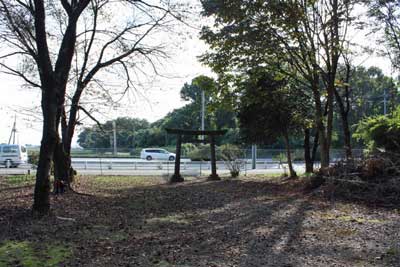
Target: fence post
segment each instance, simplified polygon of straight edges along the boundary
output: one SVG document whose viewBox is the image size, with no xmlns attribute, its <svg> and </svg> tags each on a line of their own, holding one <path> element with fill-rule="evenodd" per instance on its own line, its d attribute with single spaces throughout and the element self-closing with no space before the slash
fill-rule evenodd
<svg viewBox="0 0 400 267">
<path fill-rule="evenodd" d="M 252 146 L 251 154 L 252 158 L 252 169 L 256 169 L 256 165 L 257 151 L 257 147 L 254 143 Z"/>
<path fill-rule="evenodd" d="M 87 170 L 87 160 L 85 160 L 84 169 Z"/>
<path fill-rule="evenodd" d="M 100 164 L 100 169 L 101 175 L 103 175 L 102 164 L 102 159 L 100 156 L 99 160 Z"/>
</svg>

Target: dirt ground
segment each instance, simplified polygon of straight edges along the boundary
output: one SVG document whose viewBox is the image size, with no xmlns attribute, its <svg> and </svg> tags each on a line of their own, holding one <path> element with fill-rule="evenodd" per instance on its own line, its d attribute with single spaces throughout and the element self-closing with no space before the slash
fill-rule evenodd
<svg viewBox="0 0 400 267">
<path fill-rule="evenodd" d="M 162 178 L 148 177 L 79 177 L 74 189 L 91 196 L 69 193 L 51 197 L 53 215 L 40 219 L 35 219 L 30 215 L 33 193 L 33 181 L 27 179 L 17 183 L 9 177 L 0 177 L 0 266 L 195 266 L 294 266 L 400 266 L 400 210 L 323 199 L 302 191 L 302 182 L 255 176 L 237 179 L 208 182 L 204 179 L 192 178 L 180 184 L 168 185 Z"/>
</svg>

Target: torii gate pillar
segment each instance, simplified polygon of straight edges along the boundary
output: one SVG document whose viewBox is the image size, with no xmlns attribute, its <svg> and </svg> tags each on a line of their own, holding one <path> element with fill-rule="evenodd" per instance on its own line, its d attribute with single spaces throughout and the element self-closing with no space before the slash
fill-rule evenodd
<svg viewBox="0 0 400 267">
<path fill-rule="evenodd" d="M 184 179 L 180 174 L 180 170 L 181 152 L 181 148 L 182 136 L 181 134 L 177 134 L 176 150 L 175 165 L 174 173 L 172 177 L 171 178 L 171 182 L 174 183 L 179 182 L 183 182 L 184 180 Z"/>
</svg>

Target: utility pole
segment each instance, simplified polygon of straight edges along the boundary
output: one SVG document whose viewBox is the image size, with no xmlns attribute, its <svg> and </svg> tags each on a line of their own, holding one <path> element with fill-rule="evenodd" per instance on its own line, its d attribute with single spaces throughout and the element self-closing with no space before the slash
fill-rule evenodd
<svg viewBox="0 0 400 267">
<path fill-rule="evenodd" d="M 117 142 L 116 127 L 116 123 L 114 119 L 113 124 L 113 141 L 114 139 L 113 145 L 114 151 L 113 149 L 113 154 L 116 155 L 117 155 Z"/>
<path fill-rule="evenodd" d="M 202 90 L 201 101 L 202 101 L 201 106 L 201 130 L 203 130 L 204 132 L 205 126 L 205 94 L 204 90 Z"/>
<path fill-rule="evenodd" d="M 8 143 L 9 144 L 11 144 L 11 139 L 13 140 L 12 144 L 15 144 L 16 135 L 17 131 L 16 126 L 16 116 L 15 114 L 15 119 L 13 125 L 13 127 L 11 131 L 10 137 Z"/>
<path fill-rule="evenodd" d="M 205 94 L 204 90 L 202 90 L 201 95 L 201 130 L 204 131 L 205 129 Z M 201 139 L 204 140 L 204 136 L 201 136 Z"/>
</svg>

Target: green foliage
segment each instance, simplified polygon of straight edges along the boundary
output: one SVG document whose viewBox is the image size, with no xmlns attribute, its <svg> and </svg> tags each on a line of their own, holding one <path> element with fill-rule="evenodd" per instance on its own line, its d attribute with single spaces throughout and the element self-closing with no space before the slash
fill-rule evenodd
<svg viewBox="0 0 400 267">
<path fill-rule="evenodd" d="M 197 146 L 197 148 L 191 151 L 187 154 L 187 157 L 195 161 L 206 160 L 210 160 L 210 145 L 208 144 L 201 144 Z"/>
<path fill-rule="evenodd" d="M 187 155 L 193 151 L 197 149 L 197 148 L 194 144 L 190 143 L 183 143 L 181 147 L 181 151 L 182 155 Z"/>
<path fill-rule="evenodd" d="M 198 76 L 192 80 L 191 84 L 185 84 L 181 91 L 181 95 L 182 99 L 190 101 L 190 103 L 181 108 L 175 110 L 169 113 L 163 118 L 152 125 L 153 127 L 168 128 L 196 129 L 200 129 L 201 125 L 201 92 L 205 90 L 205 103 L 206 107 L 205 120 L 205 129 L 237 128 L 236 119 L 236 114 L 233 112 L 220 107 L 211 105 L 211 99 L 210 95 L 217 89 L 217 84 L 213 79 L 205 76 Z M 192 137 L 184 136 L 183 139 L 184 142 L 189 142 Z"/>
<path fill-rule="evenodd" d="M 369 117 L 363 120 L 357 125 L 357 129 L 354 135 L 357 139 L 362 139 L 367 146 L 371 149 L 379 148 L 384 149 L 387 151 L 400 151 L 400 106 L 393 115 L 389 116 L 379 116 Z"/>
<path fill-rule="evenodd" d="M 39 246 L 27 241 L 5 241 L 0 247 L 0 266 L 10 266 L 33 267 L 44 267 L 59 266 L 63 262 L 70 257 L 72 253 L 70 249 L 62 245 L 49 245 L 45 248 L 39 248 Z"/>
<path fill-rule="evenodd" d="M 191 159 L 191 160 L 198 161 L 202 160 L 209 161 L 211 156 L 211 151 L 210 144 L 199 144 L 195 149 L 190 151 L 187 155 L 187 157 Z M 216 160 L 224 160 L 221 149 L 226 149 L 225 152 L 228 152 L 228 149 L 231 148 L 238 153 L 242 151 L 240 150 L 239 150 L 237 146 L 228 144 L 226 144 L 219 147 L 216 147 Z"/>
<path fill-rule="evenodd" d="M 242 141 L 239 128 L 231 128 L 229 129 L 228 129 L 226 134 L 217 138 L 217 140 L 221 140 L 220 141 L 219 143 L 223 145 L 226 144 L 235 144 L 237 145 L 242 143 Z"/>
<path fill-rule="evenodd" d="M 134 136 L 135 141 L 134 144 L 137 147 L 147 147 L 158 146 L 162 146 L 166 145 L 166 142 L 167 134 L 164 129 L 156 127 L 152 127 L 152 128 L 145 129 L 137 131 Z"/>
<path fill-rule="evenodd" d="M 362 118 L 369 116 L 382 115 L 384 111 L 383 103 L 382 103 L 384 91 L 386 90 L 388 103 L 387 107 L 389 113 L 394 111 L 399 99 L 399 96 L 396 85 L 391 77 L 385 76 L 382 70 L 376 67 L 371 67 L 367 68 L 361 67 L 356 67 L 351 74 L 350 84 L 351 90 L 350 101 L 352 104 L 352 111 L 350 114 L 350 119 L 353 124 L 358 122 Z"/>
<path fill-rule="evenodd" d="M 250 143 L 271 144 L 277 141 L 280 136 L 290 133 L 292 134 L 302 128 L 305 116 L 302 114 L 302 110 L 300 107 L 299 102 L 303 97 L 295 92 L 298 92 L 297 88 L 291 88 L 286 80 L 282 79 L 274 73 L 261 70 L 249 73 L 249 79 L 243 83 L 241 102 L 239 106 L 239 120 L 243 137 Z"/>
<path fill-rule="evenodd" d="M 201 97 L 202 91 L 207 92 L 213 91 L 216 86 L 216 82 L 212 78 L 202 75 L 195 77 L 190 84 L 185 83 L 181 90 L 180 94 L 182 99 L 188 101 L 195 102 L 193 103 L 201 104 Z M 205 98 L 206 102 L 209 102 L 209 94 L 205 92 Z"/>
<path fill-rule="evenodd" d="M 113 121 L 107 121 L 101 128 L 97 125 L 90 127 L 86 127 L 78 136 L 78 143 L 81 147 L 86 148 L 104 148 L 111 147 L 110 139 L 113 135 Z M 134 147 L 135 139 L 134 133 L 149 128 L 150 126 L 149 121 L 135 118 L 121 117 L 114 120 L 116 125 L 117 133 L 117 146 L 130 148 Z"/>
</svg>

